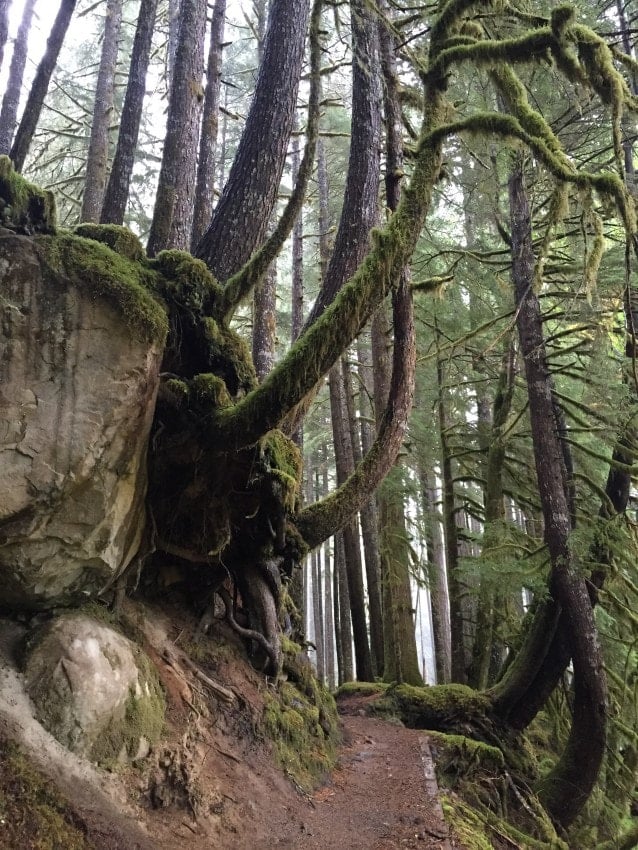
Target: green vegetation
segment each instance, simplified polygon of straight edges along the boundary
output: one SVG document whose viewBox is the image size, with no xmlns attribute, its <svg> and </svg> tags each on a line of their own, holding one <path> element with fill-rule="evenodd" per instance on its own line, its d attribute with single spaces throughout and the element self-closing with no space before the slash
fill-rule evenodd
<svg viewBox="0 0 638 850">
<path fill-rule="evenodd" d="M 285 639 L 282 645 L 284 652 L 284 672 L 289 678 L 279 682 L 274 690 L 266 694 L 262 728 L 272 741 L 277 760 L 282 769 L 304 788 L 309 790 L 316 786 L 334 766 L 338 739 L 338 730 L 335 701 L 329 692 L 318 683 L 309 664 L 301 654 L 301 647 Z"/>
<path fill-rule="evenodd" d="M 10 159 L 3 155 L 0 159 L 0 226 L 25 234 L 44 233 L 42 234 L 54 233 L 56 229 L 56 208 L 53 192 L 43 190 L 26 181 L 21 175 L 15 172 Z"/>
<path fill-rule="evenodd" d="M 0 762 L 0 846 L 7 848 L 23 848 L 31 850 L 95 850 L 94 844 L 87 838 L 84 826 L 78 819 L 67 801 L 54 791 L 54 787 L 50 779 L 42 775 L 33 768 L 23 752 L 14 744 L 2 736 L 0 740 L 2 755 Z"/>
</svg>

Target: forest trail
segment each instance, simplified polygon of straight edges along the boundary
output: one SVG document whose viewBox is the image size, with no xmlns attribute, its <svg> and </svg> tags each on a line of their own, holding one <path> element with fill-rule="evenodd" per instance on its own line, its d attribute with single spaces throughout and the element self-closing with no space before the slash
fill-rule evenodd
<svg viewBox="0 0 638 850">
<path fill-rule="evenodd" d="M 273 835 L 271 847 L 310 850 L 397 850 L 401 848 L 421 848 L 425 850 L 460 850 L 443 818 L 427 735 L 385 720 L 366 717 L 361 704 L 366 698 L 350 697 L 339 701 L 343 735 L 343 743 L 338 766 L 329 783 L 306 800 L 306 807 L 290 813 L 288 823 L 279 835 Z"/>
</svg>

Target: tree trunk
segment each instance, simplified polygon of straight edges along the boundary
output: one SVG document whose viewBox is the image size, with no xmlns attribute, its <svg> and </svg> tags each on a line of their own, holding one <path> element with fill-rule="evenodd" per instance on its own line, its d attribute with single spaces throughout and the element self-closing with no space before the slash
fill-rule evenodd
<svg viewBox="0 0 638 850">
<path fill-rule="evenodd" d="M 12 1 L 13 0 L 0 0 L 0 68 L 2 67 L 4 55 L 4 52 L 8 36 L 8 23 L 9 11 Z"/>
<path fill-rule="evenodd" d="M 439 353 L 437 361 L 438 400 L 437 405 L 441 460 L 443 521 L 450 616 L 451 644 L 451 682 L 465 684 L 467 679 L 464 615 L 463 610 L 463 587 L 460 579 L 459 560 L 458 530 L 456 520 L 456 505 L 451 454 L 448 442 L 448 417 L 446 403 L 444 364 Z"/>
<path fill-rule="evenodd" d="M 317 669 L 317 676 L 322 683 L 325 682 L 324 637 L 324 627 L 322 581 L 321 549 L 319 548 L 312 553 L 311 559 L 311 581 L 313 610 L 314 632 L 314 639 L 316 651 Z"/>
<path fill-rule="evenodd" d="M 76 0 L 61 0 L 61 5 L 49 35 L 43 57 L 39 64 L 9 155 L 13 162 L 16 171 L 22 171 L 40 115 L 51 77 L 54 71 L 60 51 L 76 5 Z"/>
<path fill-rule="evenodd" d="M 338 532 L 334 540 L 335 551 L 334 560 L 334 604 L 338 670 L 338 685 L 354 680 L 354 664 L 352 648 L 352 631 L 347 577 L 346 572 L 346 558 L 342 532 Z"/>
<path fill-rule="evenodd" d="M 191 252 L 195 250 L 206 228 L 211 221 L 214 202 L 214 191 L 217 139 L 220 105 L 223 43 L 226 8 L 226 0 L 215 0 L 210 31 L 210 40 L 206 76 L 206 83 L 201 128 L 191 246 Z"/>
<path fill-rule="evenodd" d="M 263 241 L 275 204 L 283 170 L 296 107 L 298 86 L 303 64 L 305 39 L 309 10 L 309 0 L 273 0 L 256 89 L 243 132 L 227 182 L 216 208 L 211 223 L 196 249 L 196 255 L 204 260 L 218 280 L 225 281 L 241 268 Z"/>
<path fill-rule="evenodd" d="M 145 94 L 146 80 L 157 10 L 158 0 L 141 0 L 131 57 L 127 86 L 122 109 L 118 139 L 106 190 L 100 218 L 101 223 L 123 224 L 133 169 Z"/>
<path fill-rule="evenodd" d="M 96 86 L 91 131 L 86 166 L 85 183 L 80 218 L 80 222 L 97 222 L 100 217 L 107 179 L 109 146 L 109 125 L 112 117 L 119 36 L 122 18 L 122 0 L 107 0 L 102 49 Z"/>
<path fill-rule="evenodd" d="M 373 676 L 366 621 L 364 591 L 357 519 L 352 519 L 341 529 L 345 551 L 345 563 L 353 631 L 357 678 L 362 681 L 371 681 Z M 347 413 L 345 408 L 343 383 L 340 368 L 336 366 L 331 370 L 329 378 L 331 413 L 338 484 L 343 483 L 349 476 L 354 466 L 347 424 Z"/>
<path fill-rule="evenodd" d="M 409 570 L 410 548 L 405 522 L 405 507 L 403 499 L 400 471 L 395 467 L 381 487 L 377 496 L 379 523 L 380 556 L 384 649 L 384 680 L 390 682 L 396 681 L 421 686 L 423 681 L 419 668 Z M 372 349 L 374 368 L 374 387 L 375 413 L 379 422 L 385 411 L 385 403 L 390 391 L 390 369 L 388 351 L 390 327 L 383 307 L 375 315 L 372 325 Z M 411 296 L 404 276 L 394 300 L 406 299 L 409 304 L 407 312 L 411 322 Z M 395 310 L 395 321 L 398 325 L 398 316 Z M 405 321 L 405 315 L 400 318 Z"/>
<path fill-rule="evenodd" d="M 154 256 L 160 251 L 170 247 L 187 250 L 190 245 L 190 236 L 200 110 L 202 94 L 201 83 L 203 72 L 203 55 L 207 0 L 182 0 L 178 43 L 169 101 L 167 127 L 154 210 L 147 248 L 148 256 Z"/>
<path fill-rule="evenodd" d="M 36 0 L 26 0 L 23 9 L 22 17 L 14 44 L 9 73 L 0 111 L 0 154 L 9 154 L 17 121 L 17 116 L 24 72 L 27 59 L 28 41 Z M 6 20 L 7 10 L 5 6 L 4 15 Z"/>
<path fill-rule="evenodd" d="M 451 639 L 448 615 L 449 602 L 445 562 L 444 543 L 442 529 L 442 519 L 438 506 L 438 498 L 436 490 L 430 483 L 430 479 L 423 463 L 419 462 L 419 474 L 424 512 L 428 524 L 426 534 L 427 556 L 427 574 L 431 606 L 436 675 L 437 684 L 449 684 L 451 677 Z"/>
<path fill-rule="evenodd" d="M 373 495 L 360 510 L 360 514 L 367 582 L 372 660 L 376 677 L 383 676 L 384 663 L 383 654 L 384 650 L 383 631 L 379 526 L 376 500 Z M 372 449 L 374 438 L 374 411 L 371 403 L 374 393 L 372 358 L 368 333 L 365 342 L 360 335 L 357 341 L 357 346 L 359 365 L 359 378 L 361 389 L 359 396 L 361 443 L 362 451 L 365 455 Z"/>
<path fill-rule="evenodd" d="M 554 820 L 565 828 L 571 824 L 587 800 L 596 781 L 604 754 L 607 713 L 605 676 L 592 607 L 585 580 L 574 564 L 569 545 L 569 535 L 572 529 L 570 500 L 563 451 L 555 420 L 551 380 L 546 359 L 540 303 L 532 287 L 534 268 L 530 211 L 524 182 L 522 157 L 518 155 L 509 181 L 513 274 L 521 351 L 524 358 L 537 477 L 545 525 L 545 540 L 551 560 L 549 587 L 551 595 L 561 607 L 565 618 L 565 637 L 570 648 L 574 669 L 574 701 L 572 725 L 567 745 L 557 765 L 543 781 L 540 790 L 542 800 Z M 551 643 L 551 633 L 546 643 Z"/>
<path fill-rule="evenodd" d="M 325 616 L 324 631 L 325 663 L 326 684 L 329 690 L 334 690 L 336 686 L 335 665 L 335 628 L 333 598 L 333 583 L 329 543 L 327 540 L 322 547 L 324 558 Z"/>
</svg>

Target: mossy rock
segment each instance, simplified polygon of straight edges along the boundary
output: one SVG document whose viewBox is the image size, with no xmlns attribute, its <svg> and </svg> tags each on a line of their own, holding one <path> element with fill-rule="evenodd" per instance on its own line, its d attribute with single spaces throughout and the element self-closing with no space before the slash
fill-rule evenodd
<svg viewBox="0 0 638 850">
<path fill-rule="evenodd" d="M 104 298 L 122 317 L 123 321 L 137 338 L 163 344 L 168 331 L 168 321 L 165 308 L 154 294 L 157 284 L 157 276 L 151 271 L 146 263 L 132 260 L 117 253 L 106 245 L 92 239 L 66 233 L 37 239 L 37 250 L 44 268 L 54 280 L 67 279 L 90 297 Z"/>
<path fill-rule="evenodd" d="M 37 187 L 27 181 L 14 170 L 11 160 L 6 156 L 0 156 L 0 226 L 25 234 L 50 234 L 56 232 L 56 208 L 53 194 Z"/>
<path fill-rule="evenodd" d="M 127 228 L 112 224 L 104 225 L 86 223 L 76 226 L 73 232 L 78 236 L 94 240 L 106 245 L 121 256 L 135 262 L 140 262 L 146 259 L 146 254 L 138 237 Z"/>
<path fill-rule="evenodd" d="M 467 723 L 471 727 L 476 721 L 487 717 L 491 704 L 486 696 L 466 686 L 456 684 L 420 687 L 403 684 L 388 688 L 383 699 L 379 701 L 379 709 L 387 711 L 389 707 L 408 727 L 449 732 Z"/>
</svg>

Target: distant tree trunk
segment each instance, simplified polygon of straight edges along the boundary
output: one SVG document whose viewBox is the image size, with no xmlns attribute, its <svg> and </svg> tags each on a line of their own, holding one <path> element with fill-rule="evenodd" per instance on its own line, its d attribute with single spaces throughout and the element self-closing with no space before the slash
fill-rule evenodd
<svg viewBox="0 0 638 850">
<path fill-rule="evenodd" d="M 357 678 L 362 681 L 372 681 L 373 675 L 367 629 L 361 559 L 357 519 L 352 519 L 342 530 L 345 551 L 346 569 L 354 642 Z M 344 392 L 342 376 L 338 364 L 331 370 L 329 378 L 331 413 L 337 473 L 337 483 L 342 484 L 354 469 L 351 444 L 348 431 L 347 414 L 344 401 Z"/>
<path fill-rule="evenodd" d="M 380 487 L 377 495 L 379 528 L 384 650 L 384 680 L 389 682 L 396 681 L 421 686 L 423 682 L 419 667 L 409 569 L 410 553 L 409 541 L 405 523 L 405 508 L 400 481 L 400 471 L 395 467 Z M 389 346 L 390 326 L 383 306 L 375 315 L 372 324 L 372 348 L 374 368 L 374 386 L 375 412 L 378 423 L 382 417 L 390 390 L 390 369 Z M 399 297 L 410 299 L 405 276 L 400 285 Z"/>
<path fill-rule="evenodd" d="M 91 131 L 86 166 L 85 184 L 80 217 L 81 222 L 97 222 L 100 217 L 107 179 L 109 146 L 109 126 L 113 110 L 115 75 L 117 63 L 118 43 L 122 17 L 122 0 L 107 0 L 102 49 L 96 86 Z"/>
<path fill-rule="evenodd" d="M 297 340 L 303 326 L 304 300 L 304 253 L 303 208 L 298 215 L 293 228 L 292 237 L 292 270 L 291 293 L 291 343 Z M 292 183 L 296 183 L 300 165 L 299 139 L 295 136 L 292 143 Z M 303 447 L 303 426 L 301 423 L 291 437 L 299 447 Z"/>
<path fill-rule="evenodd" d="M 0 68 L 2 67 L 4 52 L 8 35 L 8 15 L 12 0 L 0 0 Z"/>
<path fill-rule="evenodd" d="M 379 677 L 383 676 L 384 662 L 383 622 L 379 530 L 376 499 L 373 495 L 360 512 L 360 516 L 366 572 L 369 610 L 371 650 L 375 675 Z M 371 450 L 374 439 L 374 410 L 371 402 L 374 393 L 372 357 L 369 341 L 369 333 L 364 341 L 360 335 L 357 344 L 359 367 L 359 379 L 361 384 L 360 399 L 360 437 L 362 453 L 366 454 Z"/>
<path fill-rule="evenodd" d="M 431 481 L 423 462 L 419 461 L 419 475 L 424 512 L 427 519 L 426 541 L 427 547 L 427 571 L 432 617 L 433 640 L 435 657 L 436 678 L 437 684 L 447 684 L 451 678 L 451 640 L 448 617 L 449 601 L 445 565 L 444 541 L 442 531 L 442 519 L 438 506 L 437 492 Z"/>
<path fill-rule="evenodd" d="M 223 42 L 226 8 L 226 0 L 215 0 L 211 22 L 209 51 L 207 63 L 206 80 L 200 139 L 191 246 L 191 251 L 195 250 L 212 217 L 214 202 L 214 191 L 216 160 L 217 136 L 219 120 L 221 85 Z"/>
<path fill-rule="evenodd" d="M 263 240 L 274 208 L 284 166 L 296 108 L 298 85 L 303 65 L 305 40 L 309 11 L 309 0 L 272 0 L 262 62 L 254 96 L 228 179 L 214 213 L 212 221 L 196 250 L 197 256 L 204 260 L 218 280 L 225 281 L 243 266 Z"/>
<path fill-rule="evenodd" d="M 335 665 L 335 629 L 333 599 L 333 585 L 329 542 L 327 540 L 322 547 L 324 558 L 325 615 L 324 632 L 325 666 L 326 682 L 328 689 L 334 690 L 336 686 Z"/>
<path fill-rule="evenodd" d="M 458 530 L 456 520 L 456 505 L 451 454 L 448 438 L 448 417 L 446 403 L 444 365 L 440 354 L 437 361 L 438 401 L 437 405 L 441 461 L 443 520 L 450 615 L 451 643 L 451 682 L 465 684 L 467 675 L 463 603 L 463 590 L 459 574 L 459 559 Z"/>
<path fill-rule="evenodd" d="M 157 10 L 158 0 L 141 0 L 131 57 L 127 86 L 122 109 L 118 139 L 103 203 L 100 219 L 101 223 L 123 224 L 138 139 L 145 93 L 147 73 Z"/>
<path fill-rule="evenodd" d="M 14 42 L 13 52 L 5 91 L 0 112 L 0 154 L 9 154 L 16 126 L 19 103 L 28 48 L 28 41 L 36 0 L 26 0 L 16 38 Z M 7 9 L 5 6 L 4 14 L 6 22 Z"/>
<path fill-rule="evenodd" d="M 324 624 L 323 607 L 324 601 L 322 591 L 322 580 L 321 549 L 319 548 L 314 550 L 311 557 L 312 569 L 311 582 L 313 606 L 314 634 L 317 663 L 317 675 L 322 684 L 325 680 L 324 643 Z"/>
<path fill-rule="evenodd" d="M 354 662 L 352 648 L 352 631 L 346 569 L 346 559 L 342 531 L 335 535 L 334 582 L 334 606 L 336 626 L 335 630 L 337 649 L 338 671 L 338 684 L 354 680 Z"/>
<path fill-rule="evenodd" d="M 76 5 L 76 0 L 62 0 L 59 10 L 48 38 L 44 55 L 38 66 L 34 80 L 9 154 L 14 164 L 16 171 L 22 171 L 40 115 L 54 69 Z"/>
</svg>

